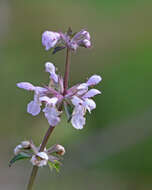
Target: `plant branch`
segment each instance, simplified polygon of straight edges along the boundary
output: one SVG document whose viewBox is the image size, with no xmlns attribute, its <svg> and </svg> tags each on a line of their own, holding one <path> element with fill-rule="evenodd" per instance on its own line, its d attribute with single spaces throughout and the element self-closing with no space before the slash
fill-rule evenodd
<svg viewBox="0 0 152 190">
<path fill-rule="evenodd" d="M 42 152 L 46 146 L 47 143 L 49 138 L 52 133 L 54 128 L 56 128 L 54 126 L 50 126 L 47 131 L 43 139 L 42 143 L 40 147 L 39 152 Z M 35 179 L 38 171 L 38 167 L 37 166 L 33 166 L 32 172 L 30 177 L 28 185 L 27 190 L 32 190 Z"/>
<path fill-rule="evenodd" d="M 64 90 L 63 94 L 64 96 L 67 92 L 68 86 L 69 75 L 70 69 L 70 50 L 71 49 L 67 48 L 66 57 L 65 71 L 64 78 Z M 42 142 L 40 147 L 39 152 L 42 152 L 46 146 L 47 143 L 49 138 L 52 133 L 53 129 L 55 128 L 54 126 L 50 126 L 45 135 Z M 32 172 L 30 177 L 28 185 L 27 190 L 31 190 L 33 189 L 33 185 L 38 171 L 38 167 L 37 166 L 33 166 Z M 61 110 L 62 105 L 60 108 Z"/>
<path fill-rule="evenodd" d="M 66 59 L 65 71 L 64 78 L 64 90 L 63 94 L 64 96 L 67 92 L 68 84 L 69 77 L 70 67 L 70 50 L 67 46 Z"/>
</svg>

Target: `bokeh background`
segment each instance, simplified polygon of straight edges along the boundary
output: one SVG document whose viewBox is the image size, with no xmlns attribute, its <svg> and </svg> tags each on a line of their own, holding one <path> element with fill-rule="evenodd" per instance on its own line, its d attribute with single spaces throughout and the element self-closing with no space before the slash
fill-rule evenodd
<svg viewBox="0 0 152 190">
<path fill-rule="evenodd" d="M 103 79 L 102 83 L 97 86 L 102 91 L 102 95 L 94 98 L 97 103 L 97 109 L 93 111 L 91 115 L 87 114 L 87 123 L 84 129 L 80 131 L 74 129 L 71 125 L 66 123 L 65 117 L 63 117 L 63 121 L 56 129 L 50 140 L 48 146 L 57 143 L 64 144 L 68 153 L 64 157 L 60 173 L 52 172 L 46 167 L 39 171 L 34 189 L 39 190 L 43 189 L 47 190 L 52 189 L 56 190 L 60 189 L 65 190 L 71 189 L 76 190 L 93 190 L 152 190 L 152 184 L 152 83 L 152 1 L 144 0 L 70 0 L 0 0 L 0 82 L 1 86 L 0 95 L 0 103 L 1 107 L 0 112 L 1 117 L 0 138 L 0 190 L 21 190 L 25 189 L 31 172 L 31 164 L 27 161 L 20 161 L 10 168 L 8 166 L 8 162 L 13 157 L 13 148 L 23 140 L 32 139 L 38 145 L 41 141 L 44 134 L 48 127 L 48 123 L 41 113 L 38 117 L 33 117 L 26 112 L 26 105 L 32 98 L 32 94 L 17 88 L 16 83 L 22 81 L 29 81 L 36 85 L 40 85 L 48 82 L 48 75 L 44 70 L 44 62 L 49 61 L 54 62 L 60 71 L 64 72 L 65 55 L 64 51 L 54 55 L 44 50 L 41 43 L 41 35 L 45 30 L 66 31 L 70 25 L 74 31 L 79 31 L 85 27 L 90 33 L 92 37 L 92 48 L 88 50 L 82 48 L 72 55 L 72 59 L 70 81 L 71 85 L 81 81 L 85 81 L 87 77 L 95 73 L 101 75 Z"/>
</svg>

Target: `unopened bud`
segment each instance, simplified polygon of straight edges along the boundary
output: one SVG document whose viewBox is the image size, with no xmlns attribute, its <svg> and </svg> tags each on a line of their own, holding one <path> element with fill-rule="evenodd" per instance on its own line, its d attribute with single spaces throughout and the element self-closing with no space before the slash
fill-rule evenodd
<svg viewBox="0 0 152 190">
<path fill-rule="evenodd" d="M 88 79 L 87 84 L 89 86 L 96 85 L 103 79 L 98 75 L 94 75 L 92 76 Z"/>
<path fill-rule="evenodd" d="M 69 46 L 71 50 L 76 51 L 77 47 L 78 49 L 78 44 L 77 43 L 73 41 L 74 42 L 70 42 Z"/>
<path fill-rule="evenodd" d="M 21 143 L 22 147 L 26 149 L 29 148 L 30 148 L 30 142 L 28 141 L 22 141 Z"/>
<path fill-rule="evenodd" d="M 14 150 L 14 154 L 17 155 L 22 151 L 20 150 L 24 147 L 20 144 L 16 146 Z"/>
<path fill-rule="evenodd" d="M 45 68 L 46 72 L 53 73 L 55 72 L 55 68 L 54 64 L 50 62 L 46 62 L 45 64 Z"/>
<path fill-rule="evenodd" d="M 90 40 L 85 39 L 85 41 L 84 39 L 82 43 L 85 48 L 90 48 L 91 47 L 91 43 Z"/>
<path fill-rule="evenodd" d="M 89 32 L 84 30 L 82 33 L 85 37 L 86 39 L 90 41 L 91 38 Z"/>
<path fill-rule="evenodd" d="M 38 154 L 32 156 L 31 160 L 32 164 L 38 166 L 38 167 L 42 167 L 46 165 L 47 165 L 48 159 L 49 159 L 48 155 L 44 152 L 41 152 L 37 153 Z"/>
<path fill-rule="evenodd" d="M 56 147 L 56 153 L 62 156 L 65 154 L 65 148 L 61 145 L 57 144 Z"/>
</svg>

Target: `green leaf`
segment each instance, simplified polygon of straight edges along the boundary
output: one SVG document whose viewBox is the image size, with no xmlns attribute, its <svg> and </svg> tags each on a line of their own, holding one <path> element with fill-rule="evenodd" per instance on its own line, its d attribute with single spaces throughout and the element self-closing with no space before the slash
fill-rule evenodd
<svg viewBox="0 0 152 190">
<path fill-rule="evenodd" d="M 53 163 L 50 161 L 48 161 L 48 164 L 52 172 L 53 168 L 56 169 L 57 172 L 59 172 L 61 163 L 60 162 L 56 160 L 55 163 Z"/>
<path fill-rule="evenodd" d="M 9 167 L 13 166 L 11 165 L 13 164 L 17 161 L 19 160 L 31 158 L 31 155 L 30 155 L 26 153 L 22 152 L 23 153 L 20 153 L 17 155 L 13 157 L 13 158 L 9 163 Z"/>
<path fill-rule="evenodd" d="M 65 112 L 67 116 L 68 121 L 69 123 L 72 117 L 73 107 L 73 106 L 64 101 L 64 106 Z"/>
<path fill-rule="evenodd" d="M 53 54 L 57 53 L 57 52 L 62 50 L 66 47 L 64 46 L 58 46 L 56 47 L 55 47 L 52 53 Z"/>
</svg>

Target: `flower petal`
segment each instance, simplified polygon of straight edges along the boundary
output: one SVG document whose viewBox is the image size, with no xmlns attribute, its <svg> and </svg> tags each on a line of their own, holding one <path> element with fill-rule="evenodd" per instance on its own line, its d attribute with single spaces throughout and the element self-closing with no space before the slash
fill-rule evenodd
<svg viewBox="0 0 152 190">
<path fill-rule="evenodd" d="M 99 90 L 95 89 L 91 89 L 81 98 L 90 98 L 98 94 L 102 94 L 101 93 Z"/>
<path fill-rule="evenodd" d="M 45 65 L 45 71 L 50 73 L 54 72 L 53 73 L 55 72 L 55 68 L 54 64 L 50 62 L 46 62 Z"/>
<path fill-rule="evenodd" d="M 79 105 L 81 106 L 76 106 L 74 110 L 73 115 L 71 121 L 72 124 L 74 128 L 78 129 L 82 129 L 85 124 L 85 117 L 84 116 L 85 112 L 83 106 Z"/>
<path fill-rule="evenodd" d="M 35 89 L 35 93 L 41 96 L 45 94 L 48 90 L 47 89 L 42 87 L 36 86 Z"/>
<path fill-rule="evenodd" d="M 58 80 L 58 76 L 55 72 L 56 69 L 55 68 L 54 64 L 50 62 L 46 62 L 45 65 L 45 71 L 50 73 L 50 78 L 53 79 L 57 84 Z"/>
<path fill-rule="evenodd" d="M 82 42 L 82 45 L 87 48 L 90 48 L 91 46 L 91 41 L 86 39 L 85 38 Z"/>
<path fill-rule="evenodd" d="M 42 96 L 44 97 L 40 97 L 39 100 L 42 101 L 43 101 L 50 105 L 55 106 L 58 100 L 59 99 L 55 97 L 51 98 L 50 98 L 46 96 Z"/>
<path fill-rule="evenodd" d="M 71 98 L 72 103 L 74 106 L 78 106 L 78 105 L 83 103 L 83 101 L 79 98 L 77 96 L 73 96 L 72 100 Z"/>
<path fill-rule="evenodd" d="M 81 83 L 77 88 L 78 90 L 77 95 L 82 95 L 88 91 L 88 87 L 87 83 Z"/>
<path fill-rule="evenodd" d="M 87 83 L 82 83 L 76 88 L 79 90 L 83 90 L 87 88 L 88 88 L 88 87 Z"/>
<path fill-rule="evenodd" d="M 47 160 L 49 159 L 47 154 L 44 152 L 38 152 L 37 155 L 39 157 L 42 159 Z"/>
<path fill-rule="evenodd" d="M 46 117 L 48 121 L 51 126 L 56 126 L 60 121 L 60 116 L 59 118 L 60 113 L 55 107 L 51 107 L 47 106 L 43 109 L 44 114 L 45 112 L 45 117 Z"/>
<path fill-rule="evenodd" d="M 27 106 L 27 112 L 33 115 L 34 116 L 38 115 L 40 112 L 41 111 L 40 104 L 35 101 L 31 101 Z"/>
<path fill-rule="evenodd" d="M 91 114 L 91 110 L 92 110 L 96 108 L 96 103 L 91 99 L 86 98 L 83 104 L 83 105 Z"/>
<path fill-rule="evenodd" d="M 49 49 L 54 47 L 57 43 L 60 38 L 60 34 L 56 32 L 49 31 L 45 31 L 42 35 L 42 45 L 46 47 L 45 48 L 48 52 Z"/>
<path fill-rule="evenodd" d="M 17 87 L 30 91 L 34 91 L 35 89 L 35 85 L 34 87 L 31 83 L 27 82 L 19 82 L 21 83 L 17 83 Z"/>
<path fill-rule="evenodd" d="M 99 75 L 94 75 L 90 77 L 87 82 L 87 85 L 90 86 L 98 84 L 102 79 Z"/>
</svg>

